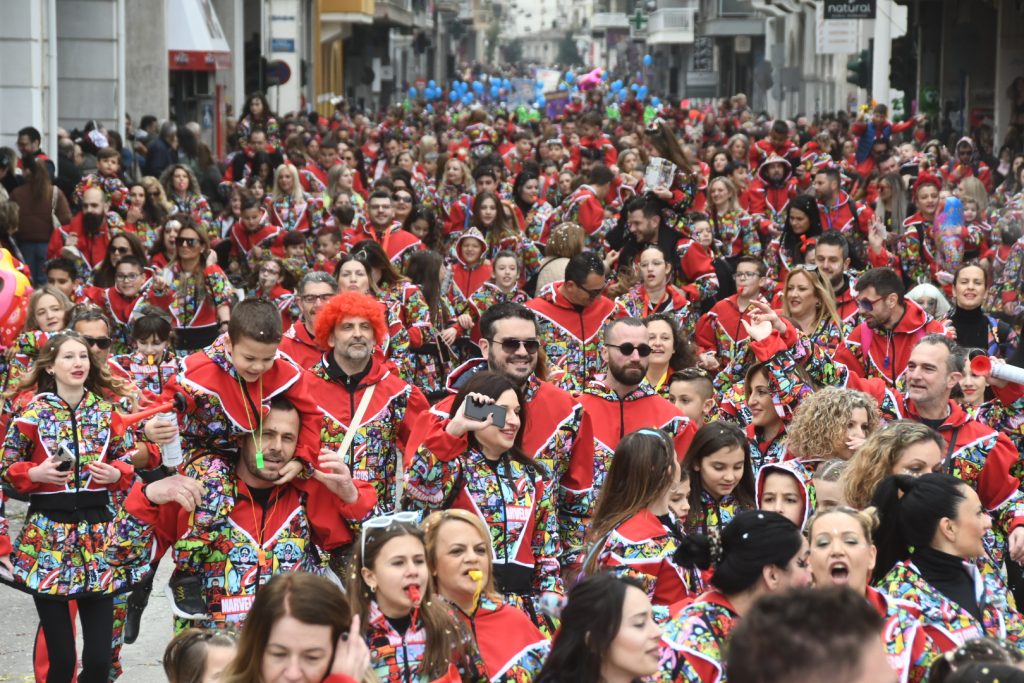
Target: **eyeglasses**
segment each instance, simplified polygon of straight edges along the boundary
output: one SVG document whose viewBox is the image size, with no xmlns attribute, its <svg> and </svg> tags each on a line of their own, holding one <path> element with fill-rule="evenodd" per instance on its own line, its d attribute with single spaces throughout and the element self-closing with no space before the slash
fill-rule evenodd
<svg viewBox="0 0 1024 683">
<path fill-rule="evenodd" d="M 606 343 L 605 346 L 618 349 L 621 354 L 628 357 L 637 352 L 641 358 L 646 358 L 652 353 L 652 349 L 648 344 L 644 343 L 637 345 L 630 343 L 618 344 L 620 345 Z"/>
<path fill-rule="evenodd" d="M 318 302 L 325 303 L 335 296 L 334 292 L 329 294 L 324 294 L 318 295 L 314 294 L 302 295 L 300 298 L 303 303 L 310 304 L 314 304 Z"/>
<path fill-rule="evenodd" d="M 280 270 L 272 268 L 264 267 L 259 270 L 260 274 L 276 275 L 280 275 Z"/>
<path fill-rule="evenodd" d="M 110 250 L 113 254 L 114 253 L 121 255 L 127 255 L 131 253 L 131 249 L 128 247 L 111 247 Z"/>
<path fill-rule="evenodd" d="M 883 299 L 885 297 L 879 297 L 872 299 L 865 297 L 857 300 L 857 303 L 860 310 L 865 311 L 869 311 L 873 310 L 874 305 Z"/>
<path fill-rule="evenodd" d="M 199 242 L 198 238 L 190 238 L 176 237 L 175 242 L 176 246 L 195 247 Z"/>
<path fill-rule="evenodd" d="M 607 288 L 608 284 L 606 281 L 600 288 L 594 289 L 586 288 L 579 284 L 573 283 L 576 287 L 584 292 L 592 299 L 596 298 L 605 292 Z"/>
<path fill-rule="evenodd" d="M 536 354 L 540 347 L 540 341 L 536 339 L 527 339 L 523 340 L 512 338 L 508 338 L 501 340 L 492 339 L 488 339 L 489 342 L 500 345 L 503 351 L 508 354 L 516 353 L 521 346 L 529 354 Z"/>
<path fill-rule="evenodd" d="M 417 525 L 419 521 L 419 517 L 418 513 L 411 511 L 402 511 L 388 515 L 384 515 L 372 518 L 363 523 L 361 531 L 360 556 L 360 561 L 365 568 L 365 546 L 368 529 L 387 529 L 394 524 L 404 524 Z"/>
<path fill-rule="evenodd" d="M 396 203 L 411 204 L 412 200 L 411 196 L 405 195 L 395 195 L 393 198 Z"/>
<path fill-rule="evenodd" d="M 115 281 L 127 282 L 131 282 L 136 280 L 142 275 L 138 273 L 119 273 L 115 275 Z"/>
<path fill-rule="evenodd" d="M 734 279 L 738 281 L 743 281 L 752 279 L 756 279 L 761 277 L 759 273 L 755 272 L 738 272 L 734 274 Z"/>
<path fill-rule="evenodd" d="M 107 349 L 111 346 L 112 340 L 110 337 L 92 337 L 83 335 L 83 338 L 88 345 L 103 350 Z"/>
</svg>

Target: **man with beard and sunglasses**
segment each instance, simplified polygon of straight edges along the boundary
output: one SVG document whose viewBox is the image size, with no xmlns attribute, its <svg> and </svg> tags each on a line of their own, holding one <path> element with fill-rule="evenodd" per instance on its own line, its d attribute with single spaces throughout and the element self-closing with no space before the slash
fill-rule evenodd
<svg viewBox="0 0 1024 683">
<path fill-rule="evenodd" d="M 651 351 L 648 341 L 648 333 L 644 322 L 638 318 L 626 317 L 607 323 L 603 331 L 604 344 L 601 350 L 601 357 L 606 367 L 606 375 L 589 383 L 578 398 L 592 423 L 594 439 L 594 498 L 598 497 L 617 445 L 625 435 L 642 428 L 660 428 L 673 437 L 679 461 L 683 459 L 697 428 L 674 404 L 657 394 L 654 388 L 646 379 Z"/>
<path fill-rule="evenodd" d="M 544 380 L 545 362 L 541 361 L 537 319 L 534 312 L 520 303 L 498 303 L 485 311 L 480 320 L 481 339 L 479 343 L 484 358 L 471 359 L 451 372 L 447 384 L 450 394 L 422 416 L 409 443 L 414 453 L 431 426 L 449 418 L 455 396 L 468 379 L 484 369 L 503 375 L 519 386 L 530 408 L 523 428 L 522 449 L 529 456 L 543 464 L 554 478 L 561 544 L 561 564 L 564 570 L 580 564 L 585 534 L 593 509 L 593 435 L 590 421 L 582 407 L 571 394 Z"/>
<path fill-rule="evenodd" d="M 47 258 L 51 259 L 64 256 L 75 261 L 83 277 L 102 262 L 106 255 L 109 243 L 112 236 L 108 218 L 109 203 L 102 188 L 91 187 L 82 194 L 81 212 L 72 218 L 71 222 L 54 230 L 49 241 Z"/>
</svg>

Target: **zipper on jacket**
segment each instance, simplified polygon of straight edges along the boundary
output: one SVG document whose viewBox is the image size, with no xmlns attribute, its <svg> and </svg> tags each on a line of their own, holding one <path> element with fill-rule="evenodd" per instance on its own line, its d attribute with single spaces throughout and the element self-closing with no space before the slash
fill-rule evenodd
<svg viewBox="0 0 1024 683">
<path fill-rule="evenodd" d="M 401 634 L 401 644 L 403 656 L 402 655 L 403 665 L 403 680 L 407 683 L 412 683 L 411 674 L 409 667 L 409 662 L 406 638 L 407 630 Z M 411 622 L 409 628 L 413 628 Z"/>
</svg>

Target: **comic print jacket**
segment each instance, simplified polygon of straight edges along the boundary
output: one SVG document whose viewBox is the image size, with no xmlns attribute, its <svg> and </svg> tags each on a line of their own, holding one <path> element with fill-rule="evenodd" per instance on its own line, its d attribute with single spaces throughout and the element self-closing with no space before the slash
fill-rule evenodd
<svg viewBox="0 0 1024 683">
<path fill-rule="evenodd" d="M 452 608 L 470 630 L 478 646 L 491 683 L 528 683 L 537 677 L 550 650 L 551 643 L 521 610 L 499 601 L 487 595 L 481 595 L 476 611 L 469 615 L 456 607 Z"/>
<path fill-rule="evenodd" d="M 725 661 L 725 645 L 732 630 L 739 619 L 739 615 L 723 594 L 711 589 L 685 607 L 666 624 L 662 637 L 660 671 L 654 678 L 661 683 L 722 683 L 726 682 Z"/>
</svg>

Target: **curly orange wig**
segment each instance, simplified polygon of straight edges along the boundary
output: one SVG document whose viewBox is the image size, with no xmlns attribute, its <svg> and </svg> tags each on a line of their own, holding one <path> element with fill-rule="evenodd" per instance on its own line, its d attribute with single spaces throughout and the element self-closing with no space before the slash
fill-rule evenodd
<svg viewBox="0 0 1024 683">
<path fill-rule="evenodd" d="M 339 293 L 330 299 L 324 307 L 317 313 L 315 323 L 315 336 L 317 344 L 322 348 L 327 349 L 336 326 L 344 320 L 350 317 L 361 317 L 369 321 L 374 331 L 376 344 L 381 344 L 388 336 L 383 304 L 371 296 L 357 292 L 347 291 Z"/>
</svg>

